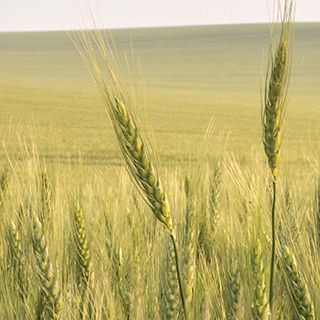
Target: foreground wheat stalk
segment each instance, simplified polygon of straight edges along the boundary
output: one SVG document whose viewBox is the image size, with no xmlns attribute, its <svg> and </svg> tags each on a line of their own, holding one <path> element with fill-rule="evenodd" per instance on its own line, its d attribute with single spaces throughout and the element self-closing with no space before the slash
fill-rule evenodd
<svg viewBox="0 0 320 320">
<path fill-rule="evenodd" d="M 119 144 L 129 172 L 132 176 L 137 187 L 143 191 L 143 197 L 157 218 L 165 227 L 168 230 L 173 246 L 175 257 L 176 270 L 178 279 L 181 298 L 185 316 L 187 319 L 186 304 L 182 284 L 182 280 L 178 256 L 177 243 L 174 231 L 170 212 L 170 208 L 166 193 L 150 159 L 147 148 L 139 132 L 132 116 L 130 116 L 129 111 L 124 104 L 117 98 L 115 98 L 114 112 L 114 116 L 113 120 Z"/>
<path fill-rule="evenodd" d="M 254 265 L 255 287 L 255 293 L 252 308 L 253 320 L 266 320 L 270 318 L 268 300 L 266 291 L 265 278 L 265 274 L 264 267 L 262 259 L 262 253 L 260 241 L 257 242 L 254 252 Z"/>
<path fill-rule="evenodd" d="M 167 259 L 166 263 L 167 275 L 167 286 L 165 294 L 166 305 L 165 312 L 165 318 L 168 320 L 177 320 L 179 317 L 179 303 L 180 305 L 179 296 L 179 290 L 177 274 L 175 259 L 175 252 L 173 246 L 171 242 L 169 242 L 167 250 Z"/>
<path fill-rule="evenodd" d="M 307 286 L 302 276 L 299 271 L 296 260 L 294 256 L 286 245 L 282 249 L 284 261 L 284 266 L 289 282 L 288 284 L 292 293 L 292 298 L 294 302 L 295 306 L 300 318 L 307 320 L 311 320 L 315 319 L 314 309 Z"/>
<path fill-rule="evenodd" d="M 38 218 L 34 218 L 33 224 L 32 237 L 32 242 L 37 264 L 37 271 L 41 288 L 40 297 L 40 308 L 38 311 L 38 317 L 41 319 L 45 319 L 56 320 L 60 319 L 61 301 L 60 294 L 60 290 L 57 284 L 55 273 L 49 257 L 48 248 L 46 238 L 44 234 L 43 226 Z"/>
<path fill-rule="evenodd" d="M 273 190 L 272 199 L 272 250 L 271 257 L 269 299 L 270 308 L 272 309 L 273 295 L 273 286 L 275 259 L 276 245 L 275 219 L 276 203 L 276 182 L 280 157 L 281 144 L 282 140 L 283 124 L 285 109 L 285 102 L 287 90 L 289 68 L 290 62 L 289 50 L 290 48 L 290 34 L 292 22 L 293 0 L 286 0 L 281 25 L 281 29 L 280 38 L 275 51 L 271 50 L 267 75 L 265 85 L 265 94 L 262 119 L 263 125 L 263 140 L 264 148 L 268 161 L 269 166 L 272 176 L 272 186 Z"/>
<path fill-rule="evenodd" d="M 89 244 L 86 231 L 82 208 L 77 204 L 74 211 L 75 233 L 75 239 L 77 250 L 77 260 L 78 274 L 78 286 L 81 292 L 80 313 L 80 318 L 83 319 L 85 318 L 85 308 L 86 300 L 88 300 L 88 313 L 91 314 L 93 313 L 93 303 L 90 290 L 92 289 L 93 281 L 93 267 L 92 265 Z"/>
<path fill-rule="evenodd" d="M 166 192 L 162 184 L 151 156 L 151 151 L 141 134 L 136 121 L 129 107 L 131 100 L 118 80 L 116 76 L 116 63 L 112 54 L 108 46 L 101 33 L 97 32 L 82 32 L 80 41 L 74 41 L 77 47 L 92 75 L 102 97 L 116 134 L 118 144 L 124 160 L 126 168 L 143 198 L 154 214 L 156 218 L 160 221 L 168 232 L 172 243 L 175 256 L 175 261 L 181 299 L 185 318 L 188 319 L 182 279 L 179 264 L 179 259 L 176 238 L 171 216 L 170 207 Z M 95 44 L 96 45 L 105 67 L 105 75 L 99 64 L 97 55 L 94 49 Z"/>
<path fill-rule="evenodd" d="M 27 293 L 27 289 L 26 278 L 27 280 L 26 271 L 26 263 L 24 254 L 22 246 L 21 232 L 18 228 L 14 222 L 12 222 L 9 233 L 9 237 L 10 251 L 12 258 L 13 267 L 16 284 L 20 297 L 23 302 L 26 298 Z"/>
<path fill-rule="evenodd" d="M 188 177 L 186 177 L 184 186 L 186 198 L 185 220 L 184 249 L 185 253 L 184 258 L 184 281 L 185 297 L 189 312 L 190 312 L 195 286 L 196 264 L 195 266 L 196 248 L 196 242 L 197 234 L 196 229 L 195 208 L 194 193 L 192 189 L 190 181 Z"/>
<path fill-rule="evenodd" d="M 229 298 L 227 302 L 228 302 L 227 319 L 230 320 L 235 320 L 239 318 L 238 315 L 240 307 L 241 284 L 241 280 L 238 260 L 234 257 L 232 257 L 228 274 L 228 296 Z"/>
</svg>

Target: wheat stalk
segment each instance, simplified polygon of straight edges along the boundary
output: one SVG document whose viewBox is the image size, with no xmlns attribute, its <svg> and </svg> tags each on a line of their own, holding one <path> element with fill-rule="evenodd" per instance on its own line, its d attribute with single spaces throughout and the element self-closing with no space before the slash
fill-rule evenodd
<svg viewBox="0 0 320 320">
<path fill-rule="evenodd" d="M 210 217 L 210 221 L 211 221 L 210 225 L 212 226 L 210 231 L 214 235 L 216 231 L 218 222 L 220 218 L 220 213 L 221 191 L 221 163 L 222 162 L 218 161 L 215 168 L 213 178 L 210 184 L 209 193 L 209 199 Z"/>
<path fill-rule="evenodd" d="M 115 107 L 116 111 L 115 114 L 116 122 L 119 127 L 117 128 L 118 140 L 120 145 L 129 170 L 139 188 L 143 190 L 145 200 L 159 221 L 164 224 L 168 231 L 172 234 L 173 228 L 170 212 L 170 208 L 166 193 L 159 178 L 156 174 L 154 167 L 150 159 L 151 158 L 146 145 L 138 131 L 137 127 L 124 104 L 117 98 L 114 98 L 116 102 Z"/>
<path fill-rule="evenodd" d="M 272 309 L 273 291 L 273 284 L 276 246 L 275 223 L 276 189 L 276 182 L 280 157 L 281 144 L 282 140 L 283 124 L 285 112 L 285 104 L 289 74 L 290 58 L 289 54 L 290 44 L 290 34 L 292 22 L 293 4 L 293 0 L 286 0 L 281 25 L 281 30 L 280 37 L 275 50 L 270 50 L 269 62 L 265 85 L 265 93 L 262 118 L 263 128 L 263 143 L 269 166 L 273 178 L 272 182 L 273 190 L 272 213 L 272 251 L 270 279 L 269 298 L 270 309 Z"/>
<path fill-rule="evenodd" d="M 263 109 L 263 139 L 264 149 L 267 157 L 270 170 L 273 177 L 275 180 L 277 178 L 280 155 L 282 136 L 283 124 L 285 112 L 285 102 L 286 98 L 290 63 L 289 59 L 290 39 L 290 35 L 292 20 L 292 1 L 286 1 L 282 23 L 280 38 L 275 51 L 271 50 L 269 60 L 268 70 L 265 83 L 265 93 Z"/>
<path fill-rule="evenodd" d="M 307 286 L 302 276 L 299 271 L 296 260 L 294 256 L 288 247 L 289 246 L 283 246 L 282 251 L 283 252 L 284 266 L 288 279 L 290 289 L 293 300 L 297 311 L 301 319 L 310 320 L 315 320 L 314 309 Z"/>
<path fill-rule="evenodd" d="M 221 193 L 221 177 L 222 169 L 220 160 L 216 163 L 213 174 L 210 174 L 211 178 L 209 186 L 208 203 L 205 204 L 205 219 L 201 222 L 198 241 L 198 246 L 204 253 L 207 261 L 211 261 L 212 257 L 212 249 L 214 245 L 214 242 L 218 224 L 220 219 Z"/>
<path fill-rule="evenodd" d="M 90 287 L 90 281 L 92 278 L 93 270 L 88 240 L 85 227 L 83 213 L 82 209 L 77 203 L 77 205 L 74 211 L 75 231 L 75 238 L 77 250 L 77 263 L 80 273 L 79 282 L 79 286 L 83 285 L 86 287 Z"/>
<path fill-rule="evenodd" d="M 187 176 L 185 179 L 185 189 L 186 200 L 185 221 L 185 253 L 184 274 L 184 278 L 185 282 L 184 286 L 186 303 L 189 305 L 189 309 L 192 301 L 195 281 L 195 272 L 196 242 L 195 244 L 196 238 L 195 211 L 195 205 L 194 201 L 193 192 L 191 189 L 190 181 Z"/>
<path fill-rule="evenodd" d="M 75 233 L 75 239 L 77 250 L 77 264 L 79 272 L 79 280 L 78 285 L 81 290 L 80 315 L 81 319 L 84 319 L 85 309 L 86 300 L 88 300 L 89 315 L 93 313 L 93 302 L 90 291 L 93 287 L 93 269 L 88 239 L 87 237 L 82 209 L 79 204 L 77 204 L 74 211 Z"/>
<path fill-rule="evenodd" d="M 255 246 L 253 263 L 254 265 L 254 270 L 255 288 L 254 299 L 252 307 L 252 314 L 254 320 L 266 320 L 270 318 L 268 302 L 267 293 L 266 294 L 265 273 L 262 258 L 261 242 L 258 239 L 256 246 Z"/>
<path fill-rule="evenodd" d="M 135 119 L 128 106 L 129 102 L 125 102 L 129 99 L 126 94 L 115 75 L 115 62 L 110 61 L 112 53 L 108 51 L 108 47 L 99 31 L 96 34 L 81 32 L 82 39 L 75 43 L 89 69 L 102 96 L 109 116 L 112 122 L 120 149 L 128 171 L 138 189 L 142 191 L 142 196 L 157 218 L 166 228 L 172 234 L 173 228 L 170 212 L 170 208 L 166 193 L 163 187 L 160 179 L 156 171 L 151 155 L 150 149 L 144 140 L 139 130 Z M 108 83 L 98 62 L 93 47 L 96 43 L 107 69 L 107 73 L 106 77 L 110 77 L 112 84 Z"/>
<path fill-rule="evenodd" d="M 0 180 L 0 207 L 3 203 L 4 197 L 7 190 L 8 184 L 8 175 L 9 171 L 10 170 L 6 169 L 1 173 Z"/>
<path fill-rule="evenodd" d="M 36 259 L 37 265 L 37 272 L 41 288 L 39 300 L 40 307 L 38 311 L 38 318 L 43 319 L 58 320 L 60 316 L 61 305 L 60 290 L 57 283 L 55 273 L 51 261 L 50 261 L 47 243 L 42 224 L 41 223 L 38 218 L 33 218 L 32 239 L 33 247 Z"/>
<path fill-rule="evenodd" d="M 156 218 L 160 221 L 169 233 L 175 254 L 176 266 L 180 292 L 185 318 L 188 318 L 181 275 L 179 265 L 179 261 L 176 237 L 173 226 L 169 203 L 166 192 L 162 184 L 151 156 L 151 151 L 141 134 L 136 121 L 129 107 L 130 100 L 123 87 L 116 76 L 116 63 L 113 58 L 112 54 L 101 33 L 98 30 L 96 33 L 88 32 L 90 33 L 82 32 L 80 41 L 74 41 L 77 47 L 92 75 L 102 97 L 113 126 L 122 155 L 127 169 L 133 181 L 143 198 L 154 214 Z M 107 73 L 105 76 L 99 64 L 97 55 L 94 48 L 96 44 L 103 61 Z M 107 82 L 111 79 L 111 84 Z"/>
<path fill-rule="evenodd" d="M 14 222 L 12 222 L 9 233 L 10 252 L 12 257 L 13 267 L 15 277 L 16 281 L 16 286 L 18 289 L 19 295 L 23 302 L 26 298 L 27 293 L 26 270 L 26 263 L 25 258 L 22 247 L 21 238 L 21 233 L 18 229 Z"/>
<path fill-rule="evenodd" d="M 238 261 L 234 256 L 231 260 L 228 276 L 228 299 L 227 303 L 228 307 L 227 318 L 229 320 L 234 320 L 238 319 L 239 306 L 241 291 L 241 283 L 239 265 Z"/>
<path fill-rule="evenodd" d="M 106 238 L 106 244 L 107 254 L 111 263 L 113 285 L 120 299 L 126 317 L 130 317 L 130 312 L 131 306 L 130 295 L 129 295 L 125 280 L 126 276 L 124 269 L 123 263 L 123 259 L 122 248 L 118 246 L 118 244 L 114 241 L 113 236 L 114 231 L 110 223 L 107 218 L 107 216 L 105 213 L 105 225 L 107 233 Z"/>
<path fill-rule="evenodd" d="M 175 252 L 172 243 L 168 243 L 167 262 L 167 289 L 165 293 L 166 306 L 165 315 L 165 319 L 172 320 L 177 320 L 179 317 L 179 308 L 180 304 L 179 295 L 179 286 L 176 267 L 175 260 Z"/>
<path fill-rule="evenodd" d="M 123 256 L 122 249 L 121 246 L 116 254 L 115 261 L 117 263 L 116 268 L 116 284 L 120 298 L 126 317 L 130 317 L 131 309 L 131 303 L 130 294 L 127 285 L 126 281 L 128 276 L 124 269 Z"/>
<path fill-rule="evenodd" d="M 48 176 L 46 171 L 44 170 L 43 170 L 40 175 L 40 183 L 41 201 L 40 220 L 42 224 L 46 227 L 47 227 L 50 217 L 51 204 L 52 192 L 52 187 Z"/>
</svg>

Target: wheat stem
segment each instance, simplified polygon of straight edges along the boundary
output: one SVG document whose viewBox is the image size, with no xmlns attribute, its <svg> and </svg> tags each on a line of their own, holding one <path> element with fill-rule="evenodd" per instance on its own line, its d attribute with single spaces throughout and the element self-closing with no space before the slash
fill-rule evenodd
<svg viewBox="0 0 320 320">
<path fill-rule="evenodd" d="M 276 216 L 275 218 L 276 198 L 276 182 L 274 179 L 272 185 L 273 186 L 272 215 L 272 239 L 271 260 L 270 275 L 269 296 L 269 302 L 270 308 L 272 311 L 273 297 L 273 292 L 274 272 L 276 253 L 276 237 L 275 222 Z"/>
<path fill-rule="evenodd" d="M 189 319 L 187 309 L 186 303 L 183 286 L 182 283 L 182 279 L 180 270 L 179 265 L 179 259 L 176 241 L 174 234 L 171 233 L 170 236 L 173 246 L 174 249 L 176 270 L 177 274 L 180 295 L 183 309 L 185 320 L 187 320 Z"/>
<path fill-rule="evenodd" d="M 195 245 L 196 234 L 195 217 L 195 209 L 193 195 L 193 191 L 191 191 L 190 180 L 186 177 L 185 182 L 186 205 L 185 218 L 185 240 L 184 246 L 185 250 L 184 265 L 184 289 L 186 302 L 189 308 L 191 304 L 193 296 L 194 285 L 195 281 Z"/>
</svg>

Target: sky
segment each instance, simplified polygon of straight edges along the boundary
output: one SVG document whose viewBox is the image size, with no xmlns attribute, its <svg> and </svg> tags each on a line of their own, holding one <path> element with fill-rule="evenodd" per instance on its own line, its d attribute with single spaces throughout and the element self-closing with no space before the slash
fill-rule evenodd
<svg viewBox="0 0 320 320">
<path fill-rule="evenodd" d="M 0 31 L 54 30 L 62 30 L 77 29 L 85 27 L 92 27 L 89 17 L 91 12 L 99 27 L 114 28 L 123 28 L 157 26 L 191 25 L 268 22 L 272 19 L 272 7 L 274 0 L 0 0 Z M 320 0 L 297 0 L 296 21 L 320 21 Z"/>
</svg>

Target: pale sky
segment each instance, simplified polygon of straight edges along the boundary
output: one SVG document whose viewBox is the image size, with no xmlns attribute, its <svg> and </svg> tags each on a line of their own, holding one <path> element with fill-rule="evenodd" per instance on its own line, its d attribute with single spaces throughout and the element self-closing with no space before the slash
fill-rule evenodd
<svg viewBox="0 0 320 320">
<path fill-rule="evenodd" d="M 48 30 L 58 30 L 77 29 L 81 27 L 91 27 L 90 23 L 85 23 L 89 15 L 90 10 L 99 27 L 118 28 L 156 26 L 213 24 L 269 22 L 272 9 L 273 0 L 0 0 L 0 31 Z M 296 21 L 320 21 L 320 0 L 297 0 Z"/>
</svg>

